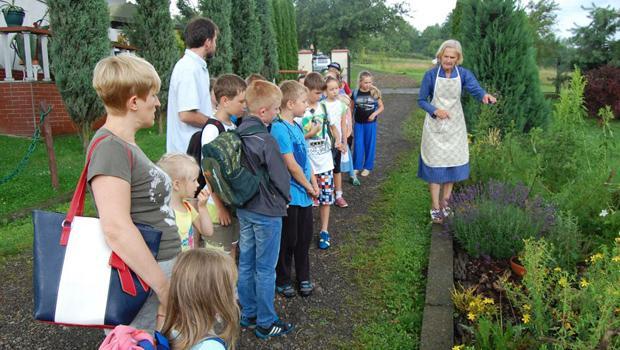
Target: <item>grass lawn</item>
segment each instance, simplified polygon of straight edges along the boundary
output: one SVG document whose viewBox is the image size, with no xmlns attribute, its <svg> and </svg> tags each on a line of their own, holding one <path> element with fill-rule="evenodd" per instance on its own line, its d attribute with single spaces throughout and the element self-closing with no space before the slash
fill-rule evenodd
<svg viewBox="0 0 620 350">
<path fill-rule="evenodd" d="M 59 190 L 54 190 L 51 185 L 47 154 L 43 140 L 39 142 L 35 151 L 24 169 L 19 175 L 8 182 L 0 186 L 0 216 L 13 212 L 20 209 L 30 207 L 68 192 L 72 192 L 83 167 L 85 157 L 80 139 L 77 135 L 55 137 L 54 142 L 60 186 Z M 0 157 L 0 176 L 4 177 L 14 169 L 22 158 L 31 142 L 31 139 L 4 136 L 0 135 L 0 147 L 3 151 Z M 157 160 L 165 151 L 165 135 L 158 135 L 157 126 L 149 129 L 140 131 L 137 136 L 137 141 L 146 154 L 153 160 Z"/>
<path fill-rule="evenodd" d="M 425 270 L 427 263 L 430 238 L 430 224 L 426 213 L 429 203 L 429 197 L 426 184 L 415 177 L 418 159 L 417 150 L 404 155 L 400 160 L 399 167 L 390 173 L 386 182 L 382 185 L 380 198 L 369 212 L 373 214 L 365 219 L 372 231 L 356 233 L 356 241 L 348 247 L 353 258 L 348 263 L 356 273 L 356 285 L 360 286 L 363 299 L 354 303 L 362 306 L 358 313 L 360 321 L 354 332 L 354 342 L 351 347 L 358 349 L 417 349 L 419 345 L 426 284 Z M 417 145 L 424 115 L 418 112 L 404 124 L 407 133 Z"/>
</svg>

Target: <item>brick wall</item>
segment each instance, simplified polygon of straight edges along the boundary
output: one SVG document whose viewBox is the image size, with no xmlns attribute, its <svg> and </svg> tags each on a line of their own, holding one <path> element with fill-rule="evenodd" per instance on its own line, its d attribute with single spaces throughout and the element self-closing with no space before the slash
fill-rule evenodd
<svg viewBox="0 0 620 350">
<path fill-rule="evenodd" d="M 17 80 L 13 82 L 4 82 L 4 69 L 0 70 L 0 134 L 5 134 L 19 136 L 31 136 L 35 128 L 35 123 L 39 120 L 40 102 L 43 101 L 52 106 L 52 112 L 46 117 L 50 120 L 53 134 L 56 135 L 77 133 L 77 128 L 71 120 L 65 108 L 64 104 L 56 86 L 53 82 L 21 82 L 21 72 L 13 71 L 13 77 Z M 103 117 L 101 118 L 95 126 L 101 126 Z"/>
</svg>

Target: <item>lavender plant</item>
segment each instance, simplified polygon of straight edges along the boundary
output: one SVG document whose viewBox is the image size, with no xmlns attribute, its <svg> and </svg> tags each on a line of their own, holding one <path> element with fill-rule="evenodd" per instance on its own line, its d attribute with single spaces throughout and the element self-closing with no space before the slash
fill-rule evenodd
<svg viewBox="0 0 620 350">
<path fill-rule="evenodd" d="M 472 256 L 486 255 L 499 259 L 509 258 L 522 250 L 523 246 L 523 239 L 534 237 L 538 238 L 548 233 L 555 221 L 556 211 L 555 207 L 545 202 L 538 196 L 531 196 L 528 188 L 521 184 L 512 185 L 492 180 L 483 185 L 479 184 L 466 187 L 454 195 L 451 202 L 451 206 L 454 211 L 454 215 L 448 222 L 448 226 L 461 246 Z"/>
</svg>

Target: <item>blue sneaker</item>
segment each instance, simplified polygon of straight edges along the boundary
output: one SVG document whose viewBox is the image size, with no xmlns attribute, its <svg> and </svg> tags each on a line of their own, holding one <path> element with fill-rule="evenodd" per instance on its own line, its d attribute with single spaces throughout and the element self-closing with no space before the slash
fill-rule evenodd
<svg viewBox="0 0 620 350">
<path fill-rule="evenodd" d="M 257 318 L 255 317 L 248 318 L 242 316 L 240 320 L 240 326 L 243 328 L 255 329 L 257 326 L 256 321 L 257 323 Z"/>
<path fill-rule="evenodd" d="M 264 328 L 260 326 L 257 326 L 254 332 L 257 337 L 261 339 L 267 339 L 270 337 L 276 337 L 290 333 L 294 329 L 294 325 L 289 323 L 284 322 L 277 318 L 269 328 Z"/>
<path fill-rule="evenodd" d="M 328 232 L 326 231 L 321 231 L 319 235 L 320 235 L 319 244 L 318 244 L 320 249 L 325 250 L 329 248 L 330 248 L 330 236 Z"/>
</svg>

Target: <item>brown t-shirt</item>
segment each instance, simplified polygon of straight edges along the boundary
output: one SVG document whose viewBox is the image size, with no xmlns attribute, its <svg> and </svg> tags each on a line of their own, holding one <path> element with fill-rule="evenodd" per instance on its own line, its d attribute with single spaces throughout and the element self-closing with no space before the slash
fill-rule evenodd
<svg viewBox="0 0 620 350">
<path fill-rule="evenodd" d="M 88 184 L 96 175 L 102 175 L 118 177 L 131 184 L 131 201 L 130 214 L 133 222 L 144 224 L 154 227 L 162 232 L 161 241 L 156 261 L 164 261 L 174 258 L 180 251 L 180 242 L 173 209 L 170 206 L 172 183 L 168 175 L 151 161 L 138 146 L 127 143 L 106 129 L 102 128 L 95 133 L 93 140 L 104 135 L 110 135 L 99 143 L 93 152 L 87 176 Z"/>
</svg>

